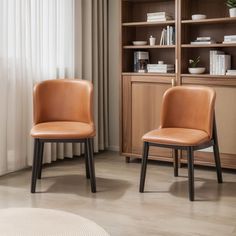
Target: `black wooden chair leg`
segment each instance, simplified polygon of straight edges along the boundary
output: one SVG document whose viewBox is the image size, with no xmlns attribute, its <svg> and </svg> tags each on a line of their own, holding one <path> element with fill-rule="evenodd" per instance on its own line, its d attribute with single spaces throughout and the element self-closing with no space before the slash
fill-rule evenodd
<svg viewBox="0 0 236 236">
<path fill-rule="evenodd" d="M 188 176 L 189 192 L 189 199 L 190 201 L 194 201 L 194 162 L 193 149 L 192 147 L 188 147 L 188 151 L 187 149 L 188 155 Z"/>
<path fill-rule="evenodd" d="M 93 152 L 93 146 L 92 139 L 88 139 L 86 140 L 87 144 L 86 147 L 87 147 L 88 163 L 90 175 L 91 189 L 91 190 L 94 194 L 96 191 L 96 186 L 95 171 L 94 167 Z"/>
<path fill-rule="evenodd" d="M 216 167 L 218 183 L 223 183 L 222 172 L 220 159 L 219 148 L 218 142 L 217 129 L 215 116 L 214 114 L 213 127 L 213 135 L 214 143 L 213 148 L 214 152 L 214 156 Z"/>
<path fill-rule="evenodd" d="M 38 179 L 41 179 L 42 172 L 43 158 L 44 146 L 44 142 L 40 141 L 39 142 L 39 157 L 38 172 Z"/>
<path fill-rule="evenodd" d="M 31 193 L 35 193 L 36 188 L 36 184 L 38 171 L 38 163 L 39 147 L 39 139 L 35 139 L 34 142 L 34 155 L 33 160 L 32 171 L 31 188 Z"/>
<path fill-rule="evenodd" d="M 214 144 L 213 147 L 214 153 L 214 157 L 216 166 L 217 176 L 218 183 L 223 183 L 222 172 L 220 158 L 219 149 L 218 144 Z"/>
<path fill-rule="evenodd" d="M 87 146 L 86 145 L 87 145 L 85 141 L 85 155 L 84 154 L 85 158 L 85 162 L 86 174 L 86 178 L 89 179 L 90 179 L 90 174 L 89 171 L 90 173 L 89 168 L 88 157 Z"/>
<path fill-rule="evenodd" d="M 146 175 L 147 162 L 148 158 L 149 147 L 149 143 L 148 142 L 144 142 L 143 151 L 142 163 L 141 168 L 141 172 L 140 181 L 139 192 L 143 193 L 144 192 L 144 188 Z"/>
<path fill-rule="evenodd" d="M 174 176 L 177 177 L 178 177 L 178 149 L 174 149 L 173 153 L 174 151 L 174 162 L 173 160 L 174 166 Z"/>
</svg>

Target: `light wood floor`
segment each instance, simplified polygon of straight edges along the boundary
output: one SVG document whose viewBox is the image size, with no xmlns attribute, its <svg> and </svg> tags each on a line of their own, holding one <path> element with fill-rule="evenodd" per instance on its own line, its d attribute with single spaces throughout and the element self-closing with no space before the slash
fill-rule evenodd
<svg viewBox="0 0 236 236">
<path fill-rule="evenodd" d="M 96 156 L 97 194 L 91 194 L 89 181 L 84 177 L 84 161 L 80 158 L 59 162 L 46 166 L 43 170 L 43 179 L 38 182 L 37 188 L 38 194 L 29 194 L 31 173 L 30 169 L 11 174 L 0 178 L 0 208 L 17 207 L 33 207 L 57 209 L 75 213 L 92 220 L 99 224 L 113 236 L 137 236 L 141 235 L 182 236 L 196 235 L 203 236 L 225 236 L 236 235 L 236 172 L 223 172 L 224 184 L 217 185 L 214 169 L 196 169 L 195 173 L 196 181 L 196 201 L 191 203 L 188 199 L 187 178 L 187 172 L 185 167 L 180 170 L 181 177 L 173 178 L 173 169 L 169 165 L 152 162 L 148 165 L 145 193 L 141 194 L 138 191 L 140 168 L 139 160 L 128 164 L 124 162 L 124 158 L 113 152 L 107 152 Z"/>
</svg>

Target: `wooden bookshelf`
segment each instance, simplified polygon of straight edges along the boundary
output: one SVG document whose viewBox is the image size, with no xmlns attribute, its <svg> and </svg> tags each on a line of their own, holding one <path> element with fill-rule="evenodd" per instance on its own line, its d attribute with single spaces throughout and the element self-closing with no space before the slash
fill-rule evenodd
<svg viewBox="0 0 236 236">
<path fill-rule="evenodd" d="M 175 48 L 175 45 L 157 45 L 153 46 L 147 45 L 140 46 L 126 45 L 128 46 L 123 46 L 124 49 L 156 49 L 154 48 L 162 49 L 166 49 L 166 48 L 168 49 Z"/>
<path fill-rule="evenodd" d="M 173 85 L 187 86 L 185 85 L 201 85 L 213 87 L 217 91 L 216 108 L 216 115 L 220 147 L 222 166 L 226 168 L 231 168 L 236 169 L 236 109 L 234 109 L 236 98 L 236 76 L 216 75 L 209 74 L 210 68 L 209 55 L 211 50 L 219 50 L 231 55 L 232 59 L 232 69 L 236 69 L 236 43 L 222 44 L 225 35 L 236 35 L 236 17 L 230 19 L 225 1 L 219 0 L 180 0 L 120 0 L 121 16 L 120 24 L 121 38 L 120 48 L 121 54 L 121 91 L 120 95 L 121 99 L 120 114 L 120 153 L 128 158 L 133 157 L 140 157 L 142 150 L 142 143 L 141 138 L 144 133 L 159 126 L 160 112 L 162 97 L 165 91 Z M 168 64 L 175 64 L 176 73 L 134 73 L 133 69 L 134 51 L 149 51 L 150 63 L 156 64 L 160 60 Z M 175 26 L 176 37 L 174 45 L 159 45 L 162 28 L 169 26 Z M 206 68 L 205 74 L 196 75 L 188 73 L 188 61 L 199 56 L 201 57 L 201 62 L 200 66 Z M 147 22 L 147 12 L 168 12 L 173 16 L 173 20 L 158 22 Z M 168 161 L 172 162 L 172 151 L 159 148 L 151 150 L 150 154 L 154 160 Z M 214 162 L 211 153 L 202 151 L 196 153 L 195 164 L 212 166 Z M 206 37 L 211 36 L 217 43 L 211 44 L 189 44 L 198 37 Z M 156 37 L 156 46 L 147 45 L 137 46 L 132 45 L 132 41 L 148 41 L 150 35 Z M 205 14 L 208 18 L 201 20 L 191 20 L 192 14 Z M 181 161 L 185 164 L 186 160 L 183 154 Z"/>
<path fill-rule="evenodd" d="M 176 77 L 176 74 L 174 73 L 143 73 L 127 72 L 123 72 L 122 75 L 125 76 L 153 76 L 164 77 L 162 76 L 167 77 Z"/>
<path fill-rule="evenodd" d="M 175 24 L 175 20 L 167 20 L 169 21 L 149 22 L 132 22 L 122 23 L 122 26 L 125 27 L 133 27 L 146 26 L 144 27 L 151 26 L 160 26 L 173 25 Z"/>
<path fill-rule="evenodd" d="M 225 17 L 221 18 L 214 18 L 210 19 L 196 20 L 182 20 L 181 23 L 184 24 L 191 24 L 189 25 L 194 24 L 220 24 L 235 23 L 236 21 L 236 17 Z"/>
<path fill-rule="evenodd" d="M 219 43 L 215 44 L 182 44 L 181 47 L 184 48 L 223 48 L 236 47 L 236 43 L 230 43 L 232 44 L 228 43 L 224 44 L 222 43 Z"/>
</svg>

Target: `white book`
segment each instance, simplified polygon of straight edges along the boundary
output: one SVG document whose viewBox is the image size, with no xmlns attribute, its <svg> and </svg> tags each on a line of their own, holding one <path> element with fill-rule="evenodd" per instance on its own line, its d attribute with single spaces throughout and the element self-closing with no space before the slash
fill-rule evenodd
<svg viewBox="0 0 236 236">
<path fill-rule="evenodd" d="M 231 68 L 231 57 L 232 56 L 223 54 L 219 54 L 217 55 L 216 56 L 216 69 L 215 71 L 216 75 L 225 75 L 227 70 Z"/>
<path fill-rule="evenodd" d="M 167 29 L 167 45 L 170 45 L 170 26 L 168 24 Z"/>
<path fill-rule="evenodd" d="M 164 30 L 162 30 L 160 41 L 160 45 L 163 45 L 164 34 Z"/>
<path fill-rule="evenodd" d="M 218 70 L 218 60 L 217 55 L 221 55 L 225 53 L 222 51 L 215 50 L 211 50 L 210 53 L 210 74 L 215 75 L 217 74 Z"/>
<path fill-rule="evenodd" d="M 165 64 L 167 65 L 153 64 L 148 64 L 147 67 L 149 69 L 174 69 L 174 65 L 169 65 Z"/>
<path fill-rule="evenodd" d="M 165 45 L 167 45 L 167 29 L 165 29 L 165 35 L 164 33 L 165 37 Z"/>
<path fill-rule="evenodd" d="M 167 15 L 165 16 L 147 16 L 147 19 L 156 19 L 169 18 L 173 18 L 171 16 Z"/>
<path fill-rule="evenodd" d="M 150 73 L 165 73 L 172 72 L 175 70 L 163 70 L 165 69 L 159 70 L 151 70 L 153 69 L 147 71 Z"/>
<path fill-rule="evenodd" d="M 147 18 L 147 22 L 161 22 L 171 20 L 173 19 L 170 17 L 164 17 L 162 18 Z"/>
<path fill-rule="evenodd" d="M 169 39 L 170 45 L 173 45 L 173 28 L 171 25 L 170 28 Z"/>
<path fill-rule="evenodd" d="M 236 40 L 236 35 L 227 35 L 223 37 L 225 38 L 223 39 L 231 39 L 235 38 Z"/>
<path fill-rule="evenodd" d="M 147 13 L 147 16 L 170 16 L 171 14 L 167 12 L 154 12 L 150 13 Z"/>
<path fill-rule="evenodd" d="M 211 37 L 197 37 L 197 40 L 202 41 L 208 41 L 212 39 Z"/>
<path fill-rule="evenodd" d="M 226 74 L 227 70 L 229 70 L 231 67 L 231 55 L 224 55 L 223 62 L 223 69 L 222 70 L 224 71 L 222 71 L 224 75 Z"/>
<path fill-rule="evenodd" d="M 218 62 L 217 69 L 217 75 L 225 75 L 224 68 L 225 55 L 217 55 L 217 64 Z"/>
<path fill-rule="evenodd" d="M 191 44 L 195 45 L 208 44 L 212 44 L 216 42 L 213 41 L 195 41 L 191 42 Z"/>
<path fill-rule="evenodd" d="M 236 41 L 236 38 L 225 38 L 224 41 L 228 42 L 235 41 Z"/>
<path fill-rule="evenodd" d="M 228 68 L 227 73 L 236 73 L 236 70 L 229 69 Z"/>
<path fill-rule="evenodd" d="M 231 44 L 236 43 L 236 39 L 232 41 L 223 41 L 223 44 Z"/>
</svg>

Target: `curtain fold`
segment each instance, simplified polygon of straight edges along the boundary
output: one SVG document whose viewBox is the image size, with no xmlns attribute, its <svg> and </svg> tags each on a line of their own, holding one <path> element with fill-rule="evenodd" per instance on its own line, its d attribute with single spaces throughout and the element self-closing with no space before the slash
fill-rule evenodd
<svg viewBox="0 0 236 236">
<path fill-rule="evenodd" d="M 96 152 L 108 148 L 108 19 L 107 21 L 108 13 L 108 0 L 79 0 L 75 1 L 76 15 L 75 19 L 77 23 L 76 32 L 76 58 L 75 62 L 76 66 L 76 75 L 77 77 L 92 81 L 94 85 L 94 111 L 97 134 L 94 141 L 94 148 Z"/>
</svg>

